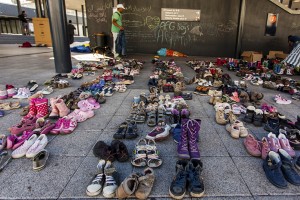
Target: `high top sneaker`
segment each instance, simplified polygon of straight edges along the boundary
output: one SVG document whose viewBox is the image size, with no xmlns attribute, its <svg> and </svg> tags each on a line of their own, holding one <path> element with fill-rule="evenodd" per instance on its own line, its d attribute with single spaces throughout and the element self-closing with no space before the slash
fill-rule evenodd
<svg viewBox="0 0 300 200">
<path fill-rule="evenodd" d="M 204 188 L 203 178 L 201 177 L 201 173 L 203 166 L 202 162 L 199 160 L 195 159 L 191 159 L 187 170 L 188 174 L 188 184 L 191 198 L 192 197 L 202 197 L 204 194 L 205 189 Z"/>
<path fill-rule="evenodd" d="M 29 100 L 29 111 L 27 115 L 22 118 L 24 119 L 28 119 L 37 115 L 37 109 L 35 104 L 35 100 L 37 99 L 33 98 Z"/>
<path fill-rule="evenodd" d="M 188 174 L 187 173 L 188 161 L 184 160 L 178 160 L 176 164 L 176 175 L 173 180 L 169 189 L 169 195 L 175 199 L 181 199 L 184 197 L 186 190 L 187 178 Z"/>
<path fill-rule="evenodd" d="M 51 119 L 55 119 L 59 118 L 59 111 L 55 104 L 56 104 L 57 100 L 58 99 L 53 98 L 50 98 L 50 104 L 52 109 L 50 114 L 49 117 Z"/>
<path fill-rule="evenodd" d="M 70 110 L 66 105 L 62 99 L 58 99 L 55 104 L 55 105 L 59 112 L 59 116 L 62 117 L 67 116 L 70 112 Z"/>
<path fill-rule="evenodd" d="M 186 159 L 190 159 L 190 156 L 188 148 L 188 127 L 187 125 L 188 119 L 183 119 L 182 122 L 182 130 L 179 143 L 177 149 L 178 154 L 179 158 Z"/>
<path fill-rule="evenodd" d="M 108 162 L 107 160 L 105 167 L 104 166 L 105 181 L 103 186 L 103 190 L 102 192 L 104 197 L 108 198 L 112 198 L 115 197 L 116 190 L 118 189 L 119 181 L 119 175 L 115 168 L 114 167 L 109 160 Z"/>
<path fill-rule="evenodd" d="M 198 121 L 194 120 L 189 120 L 186 124 L 188 131 L 189 150 L 189 151 L 191 159 L 200 159 L 200 154 L 197 143 L 198 138 L 200 129 L 200 123 Z"/>
<path fill-rule="evenodd" d="M 48 116 L 49 115 L 48 104 L 48 99 L 46 98 L 38 98 L 36 99 L 35 100 L 35 105 L 37 110 L 37 114 L 36 117 L 39 118 L 44 118 Z"/>
</svg>

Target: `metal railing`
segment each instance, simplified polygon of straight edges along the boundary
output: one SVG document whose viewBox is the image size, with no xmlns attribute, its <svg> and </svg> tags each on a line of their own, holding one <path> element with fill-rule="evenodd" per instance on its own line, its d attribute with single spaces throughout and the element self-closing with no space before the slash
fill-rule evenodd
<svg viewBox="0 0 300 200">
<path fill-rule="evenodd" d="M 20 19 L 18 17 L 0 16 L 0 33 L 17 34 L 22 34 L 22 30 L 21 23 Z M 32 19 L 29 18 L 28 21 L 28 23 L 32 22 Z"/>
</svg>

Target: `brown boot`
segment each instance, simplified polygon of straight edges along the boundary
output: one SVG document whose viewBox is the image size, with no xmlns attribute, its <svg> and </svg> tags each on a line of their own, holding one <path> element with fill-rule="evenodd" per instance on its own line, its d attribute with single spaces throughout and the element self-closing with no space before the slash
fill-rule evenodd
<svg viewBox="0 0 300 200">
<path fill-rule="evenodd" d="M 150 194 L 151 191 L 155 180 L 155 177 L 154 172 L 152 168 L 146 168 L 144 171 L 144 173 L 145 175 L 138 178 L 139 184 L 139 185 L 135 193 L 135 196 L 139 199 L 147 199 Z"/>
<path fill-rule="evenodd" d="M 139 176 L 137 174 L 133 173 L 122 182 L 118 188 L 116 192 L 116 197 L 120 199 L 123 199 L 128 197 L 133 194 L 136 190 L 138 186 L 138 180 Z"/>
<path fill-rule="evenodd" d="M 59 112 L 59 116 L 62 117 L 67 116 L 70 112 L 70 110 L 66 105 L 62 99 L 58 99 L 56 103 L 55 104 L 55 105 L 57 108 Z"/>
</svg>

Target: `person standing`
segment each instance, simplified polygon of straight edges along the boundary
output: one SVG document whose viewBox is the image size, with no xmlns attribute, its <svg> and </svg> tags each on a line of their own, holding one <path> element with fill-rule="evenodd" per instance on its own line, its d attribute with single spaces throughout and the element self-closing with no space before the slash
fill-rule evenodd
<svg viewBox="0 0 300 200">
<path fill-rule="evenodd" d="M 23 35 L 30 35 L 28 22 L 26 18 L 27 17 L 27 13 L 26 15 L 25 11 L 21 11 L 23 12 L 18 16 L 22 24 L 22 29 Z"/>
<path fill-rule="evenodd" d="M 123 4 L 118 4 L 117 7 L 117 11 L 113 13 L 112 18 L 112 22 L 111 31 L 113 35 L 113 50 L 114 56 L 115 58 L 119 56 L 116 51 L 116 42 L 119 32 L 124 30 L 124 27 L 122 25 L 122 13 L 125 8 L 124 8 Z"/>
<path fill-rule="evenodd" d="M 76 30 L 75 26 L 72 24 L 72 20 L 69 20 L 68 27 L 67 25 L 68 31 L 69 42 L 71 45 L 74 41 L 74 33 L 75 35 L 74 30 Z"/>
</svg>

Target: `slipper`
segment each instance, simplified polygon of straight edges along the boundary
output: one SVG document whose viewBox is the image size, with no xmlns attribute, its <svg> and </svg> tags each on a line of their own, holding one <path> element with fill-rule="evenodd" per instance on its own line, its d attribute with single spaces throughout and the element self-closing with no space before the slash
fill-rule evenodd
<svg viewBox="0 0 300 200">
<path fill-rule="evenodd" d="M 41 92 L 43 94 L 47 95 L 53 93 L 53 88 L 50 86 L 43 88 Z"/>
<path fill-rule="evenodd" d="M 30 80 L 27 85 L 30 91 L 30 92 L 34 92 L 38 87 L 38 85 L 36 81 L 34 80 Z"/>
</svg>

